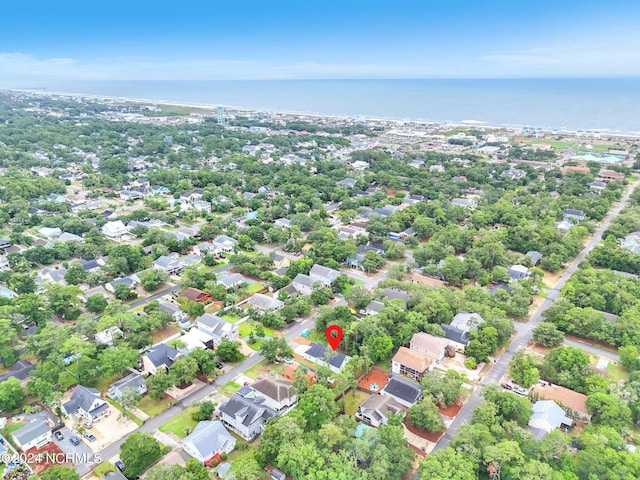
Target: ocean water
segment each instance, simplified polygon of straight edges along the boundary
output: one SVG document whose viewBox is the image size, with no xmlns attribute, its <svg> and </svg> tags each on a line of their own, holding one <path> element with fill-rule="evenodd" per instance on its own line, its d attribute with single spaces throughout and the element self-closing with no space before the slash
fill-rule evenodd
<svg viewBox="0 0 640 480">
<path fill-rule="evenodd" d="M 154 81 L 60 82 L 28 86 L 12 86 L 16 88 L 46 87 L 46 91 L 68 92 L 207 105 L 221 105 L 259 110 L 426 121 L 461 123 L 498 126 L 528 126 L 546 129 L 587 130 L 640 135 L 640 78 L 599 78 L 595 79 L 483 79 L 367 80 L 214 81 Z"/>
</svg>

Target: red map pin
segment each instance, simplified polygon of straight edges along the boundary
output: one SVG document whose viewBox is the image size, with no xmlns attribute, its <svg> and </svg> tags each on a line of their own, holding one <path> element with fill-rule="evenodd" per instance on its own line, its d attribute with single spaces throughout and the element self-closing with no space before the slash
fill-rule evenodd
<svg viewBox="0 0 640 480">
<path fill-rule="evenodd" d="M 343 337 L 343 331 L 341 327 L 336 325 L 330 325 L 325 332 L 326 337 L 330 345 L 335 352 L 339 344 Z"/>
</svg>

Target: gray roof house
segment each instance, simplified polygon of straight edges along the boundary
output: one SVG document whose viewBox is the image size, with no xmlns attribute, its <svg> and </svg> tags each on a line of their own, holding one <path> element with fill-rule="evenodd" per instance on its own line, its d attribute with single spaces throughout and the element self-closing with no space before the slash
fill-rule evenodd
<svg viewBox="0 0 640 480">
<path fill-rule="evenodd" d="M 340 276 L 340 272 L 334 269 L 317 264 L 314 264 L 310 270 L 309 275 L 314 282 L 319 282 L 325 286 L 330 286 L 333 281 L 339 276 Z"/>
<path fill-rule="evenodd" d="M 279 375 L 262 375 L 257 378 L 254 383 L 251 384 L 251 388 L 256 392 L 256 395 L 264 398 L 264 405 L 272 409 L 281 415 L 290 408 L 297 404 L 297 396 L 292 382 Z"/>
<path fill-rule="evenodd" d="M 405 410 L 404 407 L 390 396 L 380 395 L 372 395 L 361 404 L 356 414 L 356 418 L 374 427 L 378 427 L 382 424 L 386 425 L 387 423 L 389 414 L 395 414 L 400 413 L 405 414 Z"/>
<path fill-rule="evenodd" d="M 31 362 L 19 360 L 6 372 L 0 376 L 0 383 L 11 378 L 16 378 L 23 382 L 27 380 L 29 376 L 29 373 L 36 367 Z"/>
<path fill-rule="evenodd" d="M 233 288 L 240 286 L 243 283 L 247 283 L 247 279 L 239 273 L 223 273 L 216 281 L 216 283 L 223 285 L 226 290 Z"/>
<path fill-rule="evenodd" d="M 465 332 L 468 332 L 479 325 L 486 321 L 477 313 L 461 312 L 454 316 L 454 317 L 450 324 L 451 327 L 456 328 Z"/>
<path fill-rule="evenodd" d="M 512 280 L 517 280 L 524 279 L 529 277 L 529 270 L 526 266 L 517 264 L 519 265 L 513 265 L 508 268 L 508 273 Z"/>
<path fill-rule="evenodd" d="M 473 199 L 458 198 L 454 198 L 451 202 L 451 206 L 459 206 L 465 208 L 475 208 L 477 205 L 477 201 Z"/>
<path fill-rule="evenodd" d="M 541 439 L 547 434 L 563 425 L 569 427 L 573 426 L 573 420 L 567 416 L 565 411 L 558 404 L 551 400 L 538 400 L 533 406 L 533 413 L 528 423 L 529 429 L 536 439 Z"/>
<path fill-rule="evenodd" d="M 147 391 L 145 380 L 138 372 L 133 372 L 123 378 L 111 384 L 106 394 L 113 400 L 119 400 L 122 396 L 125 390 L 131 388 L 136 389 L 143 396 Z"/>
<path fill-rule="evenodd" d="M 443 323 L 441 326 L 445 333 L 445 338 L 451 342 L 453 346 L 455 346 L 457 350 L 463 350 L 465 346 L 469 343 L 469 332 Z"/>
<path fill-rule="evenodd" d="M 309 348 L 302 353 L 302 356 L 309 361 L 320 365 L 327 366 L 336 373 L 340 373 L 344 367 L 349 362 L 350 357 L 340 352 L 332 352 L 332 355 L 328 362 L 326 361 L 327 348 L 325 345 L 313 342 L 312 342 Z"/>
<path fill-rule="evenodd" d="M 186 453 L 187 453 L 201 463 L 205 464 L 217 454 L 229 453 L 234 450 L 236 444 L 236 440 L 227 430 L 221 421 L 200 421 L 192 433 L 182 440 L 182 446 Z"/>
<path fill-rule="evenodd" d="M 17 430 L 12 433 L 13 438 L 17 446 L 24 452 L 32 448 L 41 448 L 52 441 L 52 428 L 44 419 L 38 419 Z"/>
<path fill-rule="evenodd" d="M 296 290 L 306 295 L 311 295 L 314 289 L 314 285 L 317 283 L 308 275 L 299 273 L 293 280 L 292 283 Z"/>
<path fill-rule="evenodd" d="M 400 404 L 408 408 L 418 402 L 423 397 L 423 391 L 420 385 L 398 375 L 392 375 L 389 380 L 388 384 L 380 391 L 381 395 L 390 396 Z"/>
<path fill-rule="evenodd" d="M 585 219 L 586 218 L 586 214 L 585 212 L 581 210 L 573 209 L 567 208 L 569 209 L 564 209 L 564 219 L 567 220 L 572 220 L 578 223 Z"/>
<path fill-rule="evenodd" d="M 373 300 L 366 306 L 365 310 L 365 314 L 369 316 L 374 315 L 378 313 L 384 309 L 385 305 L 381 302 Z"/>
<path fill-rule="evenodd" d="M 219 235 L 213 239 L 214 253 L 218 254 L 221 253 L 233 253 L 235 247 L 238 243 L 238 241 L 228 236 L 224 235 Z"/>
<path fill-rule="evenodd" d="M 543 257 L 543 256 L 540 252 L 534 251 L 528 251 L 525 255 L 526 258 L 530 261 L 532 265 L 537 265 Z"/>
<path fill-rule="evenodd" d="M 231 341 L 238 340 L 239 328 L 236 324 L 229 322 L 214 314 L 206 313 L 196 318 L 194 324 L 197 329 L 209 335 L 211 338 L 214 345 L 219 345 L 225 338 Z"/>
<path fill-rule="evenodd" d="M 405 291 L 388 288 L 384 288 L 384 295 L 387 300 L 398 300 L 403 303 L 406 309 L 409 298 L 409 294 Z"/>
<path fill-rule="evenodd" d="M 272 311 L 277 310 L 283 306 L 284 306 L 284 302 L 273 297 L 268 296 L 263 294 L 254 294 L 247 302 L 248 305 L 254 308 L 263 313 L 265 313 L 268 311 Z"/>
<path fill-rule="evenodd" d="M 179 352 L 175 349 L 163 343 L 153 346 L 142 358 L 144 370 L 144 373 L 151 374 L 155 374 L 158 369 L 163 368 L 167 371 L 179 355 Z"/>
<path fill-rule="evenodd" d="M 94 421 L 102 417 L 110 414 L 109 404 L 103 399 L 100 392 L 96 389 L 78 385 L 74 390 L 69 401 L 62 405 L 62 409 L 65 414 L 88 419 Z"/>
<path fill-rule="evenodd" d="M 243 393 L 250 393 L 252 389 L 247 387 L 242 389 L 231 397 L 229 401 L 219 407 L 220 417 L 224 424 L 247 440 L 251 440 L 261 434 L 268 419 L 277 416 L 276 412 L 272 409 L 266 406 L 265 399 L 259 396 L 254 398 L 243 397 Z"/>
</svg>

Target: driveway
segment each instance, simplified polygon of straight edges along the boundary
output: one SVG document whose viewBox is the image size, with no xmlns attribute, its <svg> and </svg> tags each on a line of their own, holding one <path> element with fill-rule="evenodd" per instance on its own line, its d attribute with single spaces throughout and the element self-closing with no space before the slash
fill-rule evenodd
<svg viewBox="0 0 640 480">
<path fill-rule="evenodd" d="M 65 437 L 61 440 L 57 440 L 54 435 L 53 442 L 66 454 L 73 454 L 77 460 L 76 472 L 82 476 L 90 471 L 94 467 L 95 463 L 80 463 L 80 459 L 91 459 L 94 453 L 81 437 L 81 436 L 73 432 L 66 426 L 59 430 Z M 80 439 L 80 443 L 78 446 L 74 446 L 70 441 L 70 437 L 74 435 Z"/>
</svg>

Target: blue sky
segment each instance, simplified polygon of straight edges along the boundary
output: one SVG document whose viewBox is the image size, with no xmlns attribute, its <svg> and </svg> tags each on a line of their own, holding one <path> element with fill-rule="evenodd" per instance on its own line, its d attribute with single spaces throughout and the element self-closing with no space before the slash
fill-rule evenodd
<svg viewBox="0 0 640 480">
<path fill-rule="evenodd" d="M 218 0 L 169 2 L 140 0 L 80 1 L 4 1 L 0 34 L 0 80 L 27 81 L 46 79 L 105 80 L 168 80 L 330 78 L 531 77 L 640 76 L 640 2 L 633 0 L 527 0 L 405 0 L 355 0 L 306 2 L 285 0 L 228 2 Z"/>
</svg>

